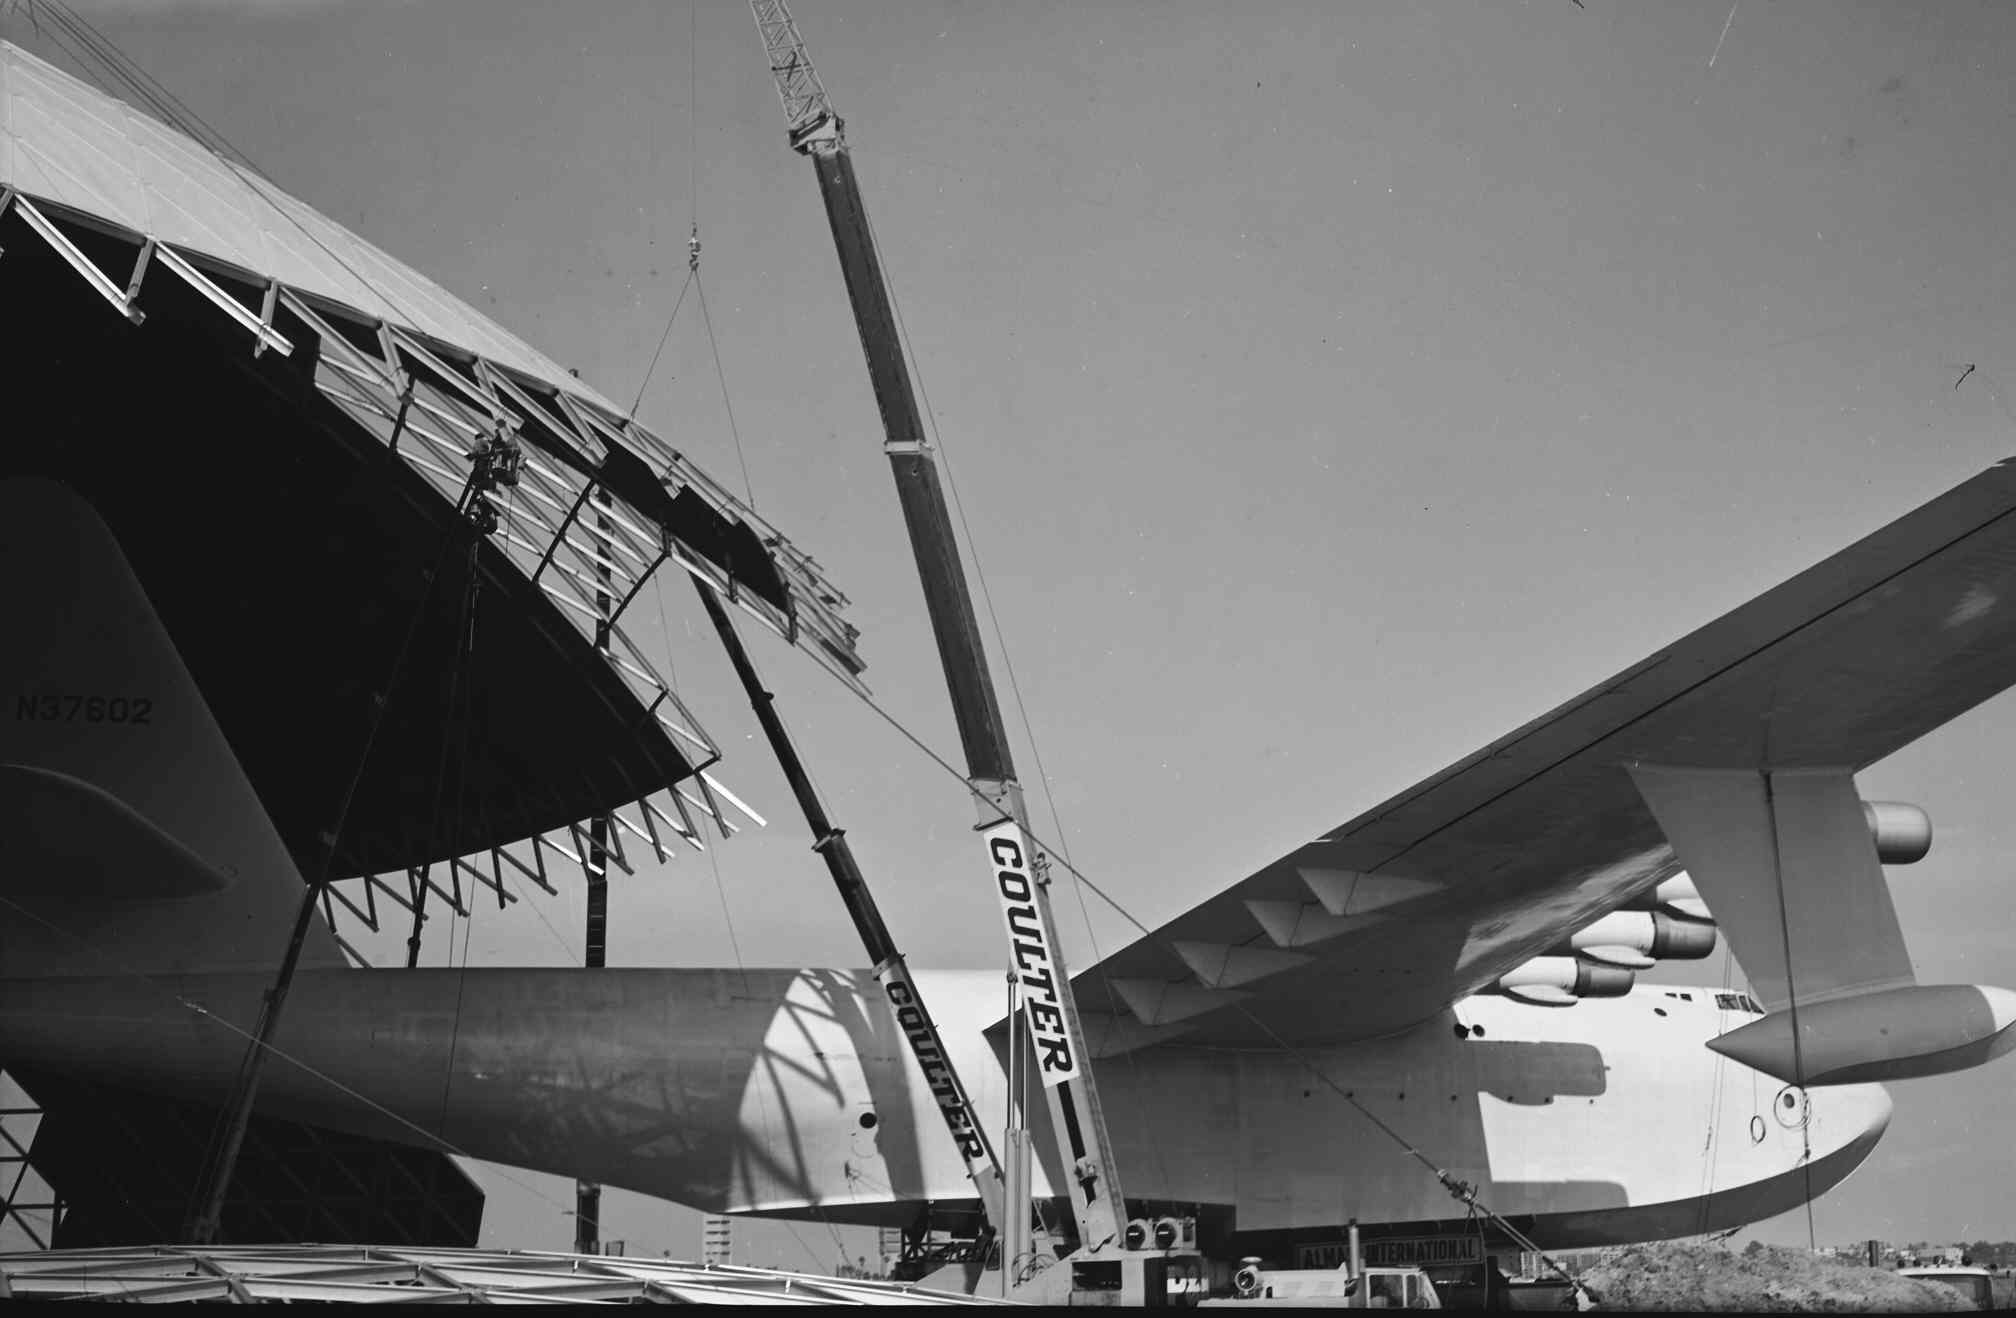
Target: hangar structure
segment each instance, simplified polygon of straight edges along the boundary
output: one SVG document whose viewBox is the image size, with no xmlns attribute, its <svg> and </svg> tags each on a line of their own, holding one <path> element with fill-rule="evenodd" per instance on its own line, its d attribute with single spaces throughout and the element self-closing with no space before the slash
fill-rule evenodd
<svg viewBox="0 0 2016 1318">
<path fill-rule="evenodd" d="M 0 446 L 0 478 L 48 477 L 80 493 L 112 529 L 303 877 L 320 885 L 324 916 L 418 921 L 430 897 L 461 913 L 477 897 L 507 905 L 523 882 L 548 890 L 568 866 L 600 876 L 763 820 L 715 773 L 722 752 L 623 624 L 666 568 L 691 575 L 852 685 L 863 669 L 842 596 L 810 557 L 666 441 L 564 368 L 420 274 L 219 152 L 11 44 L 0 43 L 0 296 L 10 315 L 15 409 Z M 225 1210 L 223 1241 L 365 1240 L 471 1245 L 482 1198 L 445 1156 L 255 1119 L 239 1182 L 293 1187 L 263 1207 L 240 1194 Z M 205 1118 L 148 1099 L 14 1070 L 45 1116 L 22 1156 L 48 1175 L 61 1203 L 52 1244 L 114 1245 L 175 1238 L 173 1175 L 154 1198 L 88 1174 L 116 1139 L 138 1152 L 184 1145 Z M 454 792 L 441 791 L 445 728 L 481 728 L 481 754 L 459 757 Z M 455 603 L 482 596 L 480 644 Z"/>
</svg>

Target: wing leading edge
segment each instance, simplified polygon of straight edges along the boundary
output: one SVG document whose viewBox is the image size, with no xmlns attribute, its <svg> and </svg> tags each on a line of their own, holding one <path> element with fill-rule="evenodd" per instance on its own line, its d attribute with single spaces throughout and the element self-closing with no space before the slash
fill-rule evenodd
<svg viewBox="0 0 2016 1318">
<path fill-rule="evenodd" d="M 1076 977 L 1081 1004 L 1124 1003 L 1113 1036 L 1231 1044 L 1377 1037 L 1424 1020 L 1681 868 L 1627 766 L 1860 770 L 2016 683 L 2016 458 L 2005 461 L 1401 794 L 1282 857 Z"/>
</svg>

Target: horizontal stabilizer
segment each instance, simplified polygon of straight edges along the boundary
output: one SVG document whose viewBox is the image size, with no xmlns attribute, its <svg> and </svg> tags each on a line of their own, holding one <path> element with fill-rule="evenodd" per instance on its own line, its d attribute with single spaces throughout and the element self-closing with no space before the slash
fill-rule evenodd
<svg viewBox="0 0 2016 1318">
<path fill-rule="evenodd" d="M 13 891 L 80 900 L 172 900 L 223 891 L 232 881 L 112 794 L 69 775 L 22 765 L 0 764 L 0 837 L 5 837 Z"/>
<path fill-rule="evenodd" d="M 2016 1048 L 2016 993 L 1998 988 L 1966 985 L 1910 986 L 1864 994 L 1773 1013 L 1708 1042 L 1714 1051 L 1785 1081 L 1813 1086 L 1926 1077 L 1974 1067 Z"/>
</svg>

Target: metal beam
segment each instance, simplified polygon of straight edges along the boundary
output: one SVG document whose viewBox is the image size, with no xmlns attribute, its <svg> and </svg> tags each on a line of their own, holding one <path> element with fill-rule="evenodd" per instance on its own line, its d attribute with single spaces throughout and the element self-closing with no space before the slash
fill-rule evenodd
<svg viewBox="0 0 2016 1318">
<path fill-rule="evenodd" d="M 98 293 L 133 324 L 140 325 L 146 316 L 133 302 L 132 294 L 121 289 L 27 198 L 16 193 L 12 197 L 13 207 L 37 234 Z M 133 292 L 137 292 L 139 279 L 144 273 L 144 262 L 135 273 Z M 142 252 L 148 249 L 143 241 Z"/>
<path fill-rule="evenodd" d="M 276 286 L 269 284 L 261 316 L 256 316 L 206 276 L 186 258 L 169 246 L 159 244 L 154 250 L 164 264 L 192 288 L 256 336 L 255 355 L 270 347 L 284 356 L 292 355 L 293 345 L 287 338 L 271 328 Z M 129 293 L 129 298 L 137 294 L 137 281 Z"/>
<path fill-rule="evenodd" d="M 764 685 L 716 593 L 697 579 L 693 582 L 813 835 L 813 847 L 825 863 L 922 1072 L 931 1087 L 981 1201 L 990 1228 L 1001 1231 L 1004 1211 L 1015 1211 L 1013 1201 L 1005 1201 L 1002 1169 L 916 984 L 879 911 L 842 830 L 831 822 Z"/>
</svg>

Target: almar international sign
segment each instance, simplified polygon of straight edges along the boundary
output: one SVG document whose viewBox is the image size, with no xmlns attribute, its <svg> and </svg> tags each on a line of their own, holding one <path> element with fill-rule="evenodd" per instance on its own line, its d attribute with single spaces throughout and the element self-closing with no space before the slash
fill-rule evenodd
<svg viewBox="0 0 2016 1318">
<path fill-rule="evenodd" d="M 1443 1236 L 1397 1237 L 1367 1240 L 1361 1244 L 1362 1261 L 1366 1267 L 1435 1267 L 1482 1264 L 1484 1257 L 1483 1242 L 1476 1234 Z M 1344 1242 L 1325 1242 L 1299 1245 L 1296 1252 L 1296 1267 L 1301 1268 L 1335 1268 L 1345 1263 L 1348 1247 Z"/>
</svg>

